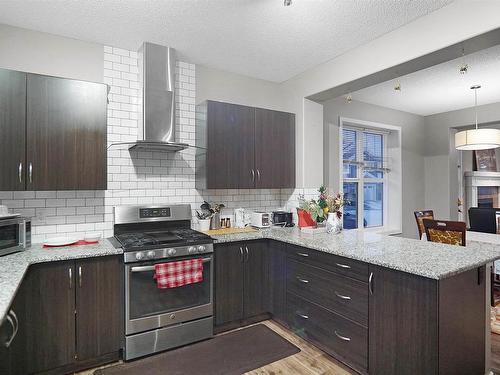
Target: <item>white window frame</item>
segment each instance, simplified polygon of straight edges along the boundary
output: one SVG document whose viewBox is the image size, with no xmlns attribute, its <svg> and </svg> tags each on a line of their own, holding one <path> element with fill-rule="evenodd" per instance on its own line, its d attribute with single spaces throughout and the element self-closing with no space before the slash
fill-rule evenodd
<svg viewBox="0 0 500 375">
<path fill-rule="evenodd" d="M 382 178 L 368 178 L 364 177 L 363 168 L 361 164 L 357 166 L 357 178 L 345 178 L 343 174 L 343 129 L 356 131 L 356 162 L 363 163 L 364 153 L 364 132 L 368 132 L 382 135 L 383 149 L 383 161 L 387 156 L 387 137 L 389 130 L 383 130 L 371 127 L 355 126 L 355 124 L 344 125 L 341 121 L 339 136 L 340 184 L 339 190 L 343 193 L 343 186 L 344 182 L 353 182 L 357 183 L 357 229 L 378 230 L 387 227 L 388 197 L 388 185 L 387 172 L 384 171 Z M 376 226 L 370 226 L 364 227 L 364 183 L 383 183 L 383 200 L 382 225 Z"/>
</svg>

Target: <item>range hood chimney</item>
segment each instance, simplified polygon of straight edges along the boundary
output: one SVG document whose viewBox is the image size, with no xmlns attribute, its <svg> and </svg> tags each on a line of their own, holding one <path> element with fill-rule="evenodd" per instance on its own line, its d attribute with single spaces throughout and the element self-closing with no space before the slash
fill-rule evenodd
<svg viewBox="0 0 500 375">
<path fill-rule="evenodd" d="M 179 151 L 185 149 L 189 144 L 175 142 L 175 96 L 174 92 L 175 66 L 175 49 L 147 42 L 144 42 L 138 51 L 139 59 L 139 78 L 142 88 L 142 100 L 139 106 L 139 138 L 137 142 L 130 146 L 128 150 Z"/>
</svg>

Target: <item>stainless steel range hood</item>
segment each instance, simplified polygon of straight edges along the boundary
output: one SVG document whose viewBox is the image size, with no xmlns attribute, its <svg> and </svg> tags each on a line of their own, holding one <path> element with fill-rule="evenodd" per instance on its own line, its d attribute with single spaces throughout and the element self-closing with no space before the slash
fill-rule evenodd
<svg viewBox="0 0 500 375">
<path fill-rule="evenodd" d="M 175 142 L 175 96 L 174 92 L 175 78 L 175 50 L 161 45 L 145 42 L 138 51 L 139 59 L 139 78 L 142 88 L 142 100 L 139 104 L 139 137 L 138 141 L 130 146 L 128 150 L 148 150 L 172 152 L 188 148 L 188 144 Z"/>
</svg>

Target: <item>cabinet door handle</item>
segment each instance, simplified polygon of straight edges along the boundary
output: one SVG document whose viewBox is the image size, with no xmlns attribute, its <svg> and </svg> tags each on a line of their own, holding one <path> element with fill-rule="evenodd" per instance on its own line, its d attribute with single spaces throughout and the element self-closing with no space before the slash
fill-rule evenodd
<svg viewBox="0 0 500 375">
<path fill-rule="evenodd" d="M 72 270 L 71 266 L 68 270 L 69 284 L 69 289 L 72 289 Z"/>
<path fill-rule="evenodd" d="M 341 335 L 335 330 L 334 333 L 338 338 L 344 341 L 348 341 L 347 342 L 351 341 L 351 338 Z"/>
<path fill-rule="evenodd" d="M 12 342 L 14 337 L 15 327 L 12 319 L 9 313 L 6 317 L 6 319 L 9 323 L 11 326 L 12 330 L 12 334 L 10 338 L 6 340 L 5 344 L 4 344 L 6 348 L 9 348 Z"/>
<path fill-rule="evenodd" d="M 296 277 L 299 282 L 300 280 L 300 282 L 305 284 L 309 283 L 309 280 L 305 279 L 302 278 L 297 276 L 298 277 Z"/>
<path fill-rule="evenodd" d="M 304 319 L 309 319 L 309 316 L 307 315 L 301 314 L 297 312 L 296 315 Z"/>
<path fill-rule="evenodd" d="M 373 293 L 373 272 L 371 272 L 369 276 L 368 284 L 369 286 L 369 291 L 370 295 L 373 295 L 374 291 Z"/>
<path fill-rule="evenodd" d="M 32 183 L 32 171 L 33 169 L 31 161 L 29 164 L 29 182 Z"/>
<path fill-rule="evenodd" d="M 351 297 L 349 296 L 344 295 L 340 294 L 336 291 L 334 291 L 334 294 L 339 298 L 345 300 L 351 300 Z"/>
<path fill-rule="evenodd" d="M 334 263 L 337 264 L 335 265 L 341 268 L 347 269 L 351 269 L 352 268 L 348 265 L 338 263 Z"/>
<path fill-rule="evenodd" d="M 307 257 L 310 255 L 306 253 L 297 252 L 296 254 L 303 257 Z"/>
<path fill-rule="evenodd" d="M 260 170 L 258 169 L 257 169 L 257 177 L 259 182 L 261 178 L 260 174 Z"/>
<path fill-rule="evenodd" d="M 78 268 L 79 287 L 81 288 L 82 286 L 82 268 L 80 265 Z"/>
<path fill-rule="evenodd" d="M 18 168 L 18 173 L 19 183 L 22 183 L 22 171 L 23 167 L 22 166 L 22 162 L 20 162 Z"/>
<path fill-rule="evenodd" d="M 249 258 L 249 250 L 247 246 L 245 246 L 246 255 L 246 259 L 245 262 L 248 262 Z"/>
<path fill-rule="evenodd" d="M 255 182 L 255 173 L 254 169 L 251 169 L 252 178 L 252 182 Z"/>
<path fill-rule="evenodd" d="M 243 255 L 243 251 L 242 247 L 239 248 L 240 252 L 240 262 L 243 263 L 243 258 L 244 260 Z"/>
</svg>

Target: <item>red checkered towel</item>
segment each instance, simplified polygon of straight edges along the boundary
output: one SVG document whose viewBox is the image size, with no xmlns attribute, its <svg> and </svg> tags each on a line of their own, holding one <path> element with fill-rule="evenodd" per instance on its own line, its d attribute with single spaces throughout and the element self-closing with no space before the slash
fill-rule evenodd
<svg viewBox="0 0 500 375">
<path fill-rule="evenodd" d="M 197 259 L 193 259 L 157 264 L 155 264 L 155 270 L 154 279 L 156 279 L 157 287 L 161 289 L 166 288 L 173 288 L 203 281 L 203 260 L 199 258 Z"/>
</svg>

